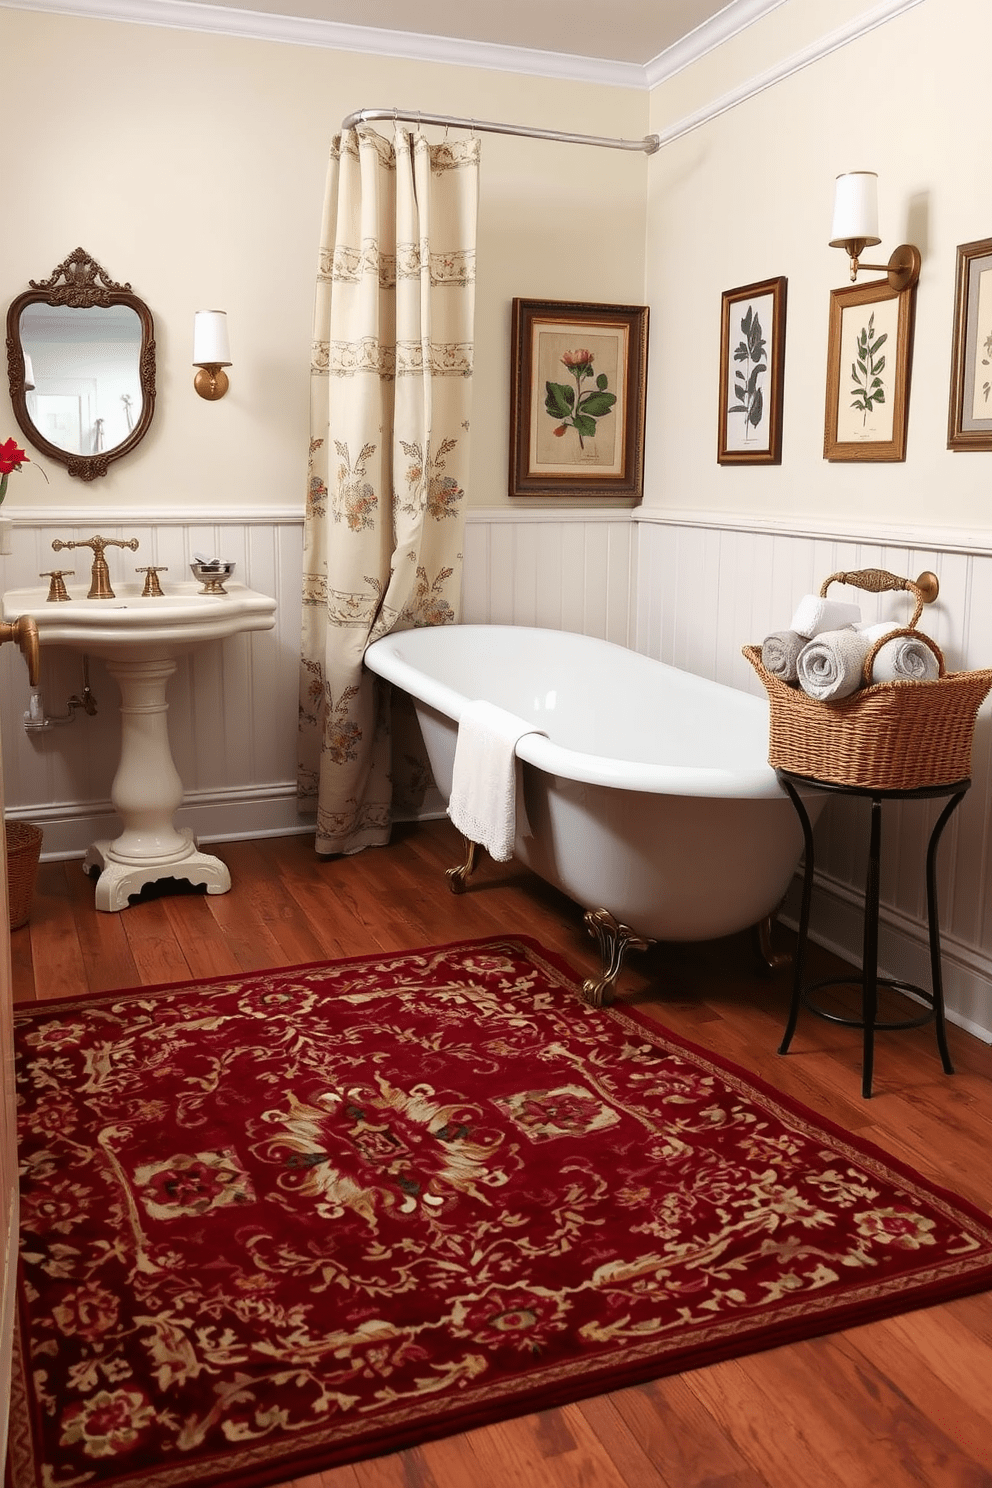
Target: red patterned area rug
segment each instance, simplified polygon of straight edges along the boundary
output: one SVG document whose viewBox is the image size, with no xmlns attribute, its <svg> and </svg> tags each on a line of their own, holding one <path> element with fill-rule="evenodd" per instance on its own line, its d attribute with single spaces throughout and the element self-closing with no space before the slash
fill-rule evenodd
<svg viewBox="0 0 992 1488">
<path fill-rule="evenodd" d="M 182 1484 L 256 1488 L 511 1415 L 992 1287 L 992 1224 L 987 1216 L 715 1057 L 677 1039 L 636 1010 L 585 1007 L 573 972 L 533 942 L 515 937 L 101 996 L 16 1011 L 22 1176 L 22 1296 L 9 1463 L 14 1488 L 162 1488 Z"/>
</svg>

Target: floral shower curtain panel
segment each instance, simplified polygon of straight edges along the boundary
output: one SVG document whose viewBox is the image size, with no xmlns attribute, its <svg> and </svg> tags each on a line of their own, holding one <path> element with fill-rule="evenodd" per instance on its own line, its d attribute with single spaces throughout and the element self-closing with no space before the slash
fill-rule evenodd
<svg viewBox="0 0 992 1488">
<path fill-rule="evenodd" d="M 304 548 L 299 787 L 302 802 L 317 811 L 316 850 L 323 854 L 350 853 L 388 841 L 392 797 L 388 695 L 385 685 L 361 668 L 366 644 L 393 630 L 454 622 L 458 617 L 472 363 L 479 140 L 430 144 L 422 134 L 397 128 L 392 143 L 367 128 L 345 131 L 333 141 L 326 188 L 317 284 L 311 371 L 310 474 Z"/>
</svg>

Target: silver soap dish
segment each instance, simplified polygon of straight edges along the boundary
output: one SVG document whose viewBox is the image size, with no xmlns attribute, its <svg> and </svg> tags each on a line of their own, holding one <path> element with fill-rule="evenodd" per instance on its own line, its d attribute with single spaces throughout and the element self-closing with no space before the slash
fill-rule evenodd
<svg viewBox="0 0 992 1488">
<path fill-rule="evenodd" d="M 206 594 L 225 594 L 224 582 L 232 578 L 237 564 L 233 561 L 216 560 L 212 562 L 192 561 L 189 566 L 195 579 L 203 585 L 200 592 Z"/>
</svg>

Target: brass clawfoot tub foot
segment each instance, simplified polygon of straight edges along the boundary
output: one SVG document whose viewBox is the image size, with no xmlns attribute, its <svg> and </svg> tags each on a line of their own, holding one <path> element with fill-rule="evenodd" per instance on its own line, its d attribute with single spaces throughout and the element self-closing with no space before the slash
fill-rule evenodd
<svg viewBox="0 0 992 1488">
<path fill-rule="evenodd" d="M 466 853 L 463 863 L 455 867 L 445 870 L 445 874 L 450 891 L 457 894 L 465 891 L 468 879 L 475 867 L 479 845 L 463 837 Z"/>
<path fill-rule="evenodd" d="M 793 959 L 789 951 L 775 951 L 772 947 L 772 917 L 770 914 L 754 925 L 752 932 L 755 950 L 760 961 L 771 971 L 791 964 Z"/>
<path fill-rule="evenodd" d="M 597 939 L 604 971 L 600 978 L 589 978 L 582 983 L 581 1000 L 594 1008 L 608 1005 L 614 1001 L 614 983 L 620 971 L 627 949 L 646 950 L 655 944 L 654 940 L 638 936 L 627 926 L 618 922 L 612 914 L 602 908 L 585 912 L 584 921 L 589 931 Z"/>
</svg>

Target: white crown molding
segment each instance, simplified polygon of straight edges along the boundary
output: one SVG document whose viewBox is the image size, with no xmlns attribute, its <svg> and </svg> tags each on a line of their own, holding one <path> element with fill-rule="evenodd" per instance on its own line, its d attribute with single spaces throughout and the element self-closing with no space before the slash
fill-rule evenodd
<svg viewBox="0 0 992 1488">
<path fill-rule="evenodd" d="M 786 0 L 732 0 L 717 14 L 645 65 L 575 55 L 245 10 L 193 0 L 0 0 L 1 8 L 156 26 L 404 59 L 641 90 L 653 89 L 778 8 Z M 668 144 L 922 2 L 918 0 L 885 0 L 877 7 L 669 127 L 658 136 L 661 145 Z"/>
<path fill-rule="evenodd" d="M 775 65 L 655 134 L 660 148 L 670 144 L 742 103 L 756 96 L 919 5 L 924 0 L 885 0 L 880 4 Z"/>
<path fill-rule="evenodd" d="M 671 78 L 782 5 L 787 0 L 731 0 L 724 8 L 646 64 L 644 71 L 647 88 L 653 88 Z"/>
<path fill-rule="evenodd" d="M 440 62 L 458 66 L 630 88 L 645 89 L 645 69 L 639 64 L 559 53 L 253 11 L 189 0 L 2 0 L 6 8 L 204 32 L 242 38 L 317 47 L 423 62 Z"/>
</svg>

